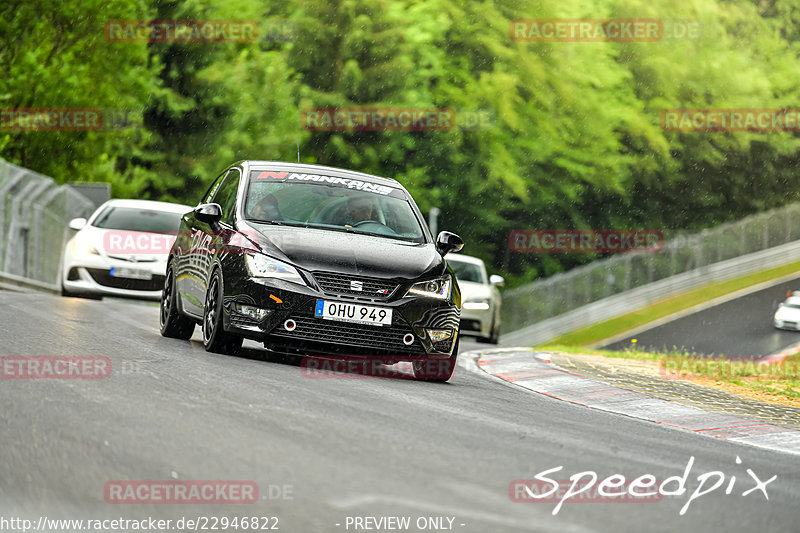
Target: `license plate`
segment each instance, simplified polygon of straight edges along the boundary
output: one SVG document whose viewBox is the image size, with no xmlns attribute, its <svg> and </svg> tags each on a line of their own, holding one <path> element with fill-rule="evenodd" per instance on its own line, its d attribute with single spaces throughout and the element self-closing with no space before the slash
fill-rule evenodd
<svg viewBox="0 0 800 533">
<path fill-rule="evenodd" d="M 392 309 L 362 305 L 351 303 L 317 300 L 315 310 L 315 316 L 323 319 L 374 325 L 378 326 L 391 325 L 392 317 Z"/>
<path fill-rule="evenodd" d="M 113 277 L 142 280 L 152 280 L 152 272 L 146 270 L 123 267 L 112 267 L 109 274 Z"/>
</svg>

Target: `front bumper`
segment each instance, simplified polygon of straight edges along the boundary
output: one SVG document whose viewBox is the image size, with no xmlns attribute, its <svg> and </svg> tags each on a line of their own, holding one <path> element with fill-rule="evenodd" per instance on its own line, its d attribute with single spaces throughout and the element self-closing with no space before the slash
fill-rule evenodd
<svg viewBox="0 0 800 533">
<path fill-rule="evenodd" d="M 166 262 L 161 261 L 141 263 L 134 263 L 101 256 L 97 256 L 76 261 L 68 257 L 63 267 L 61 283 L 64 290 L 69 293 L 80 295 L 111 296 L 151 300 L 156 301 L 160 300 L 165 278 Z M 131 268 L 148 272 L 150 276 L 149 280 L 111 276 L 111 268 Z"/>
<path fill-rule="evenodd" d="M 462 308 L 460 318 L 460 323 L 462 332 L 467 335 L 475 335 L 487 338 L 491 336 L 491 332 L 493 320 L 493 310 L 491 307 L 488 309 L 474 309 Z"/>
<path fill-rule="evenodd" d="M 422 297 L 371 299 L 319 291 L 310 287 L 275 279 L 245 277 L 229 282 L 223 278 L 224 291 L 223 322 L 226 331 L 264 343 L 267 348 L 287 352 L 347 355 L 375 355 L 400 360 L 407 360 L 419 355 L 448 358 L 453 351 L 459 328 L 459 308 L 451 301 L 443 301 Z M 392 309 L 392 324 L 382 326 L 327 320 L 315 316 L 316 300 L 323 300 L 359 304 Z M 266 309 L 266 316 L 258 320 L 237 312 L 237 304 Z M 429 337 L 427 329 L 452 329 L 452 337 L 435 343 Z M 285 327 L 287 320 L 293 321 L 294 328 L 290 330 Z"/>
<path fill-rule="evenodd" d="M 774 322 L 774 327 L 780 329 L 794 331 L 800 331 L 800 322 L 779 320 L 775 319 Z"/>
</svg>

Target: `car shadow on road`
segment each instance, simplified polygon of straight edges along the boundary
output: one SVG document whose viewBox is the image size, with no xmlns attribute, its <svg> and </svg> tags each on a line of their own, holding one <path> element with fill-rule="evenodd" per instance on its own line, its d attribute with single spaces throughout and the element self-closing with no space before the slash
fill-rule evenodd
<svg viewBox="0 0 800 533">
<path fill-rule="evenodd" d="M 304 377 L 316 379 L 362 379 L 371 378 L 415 381 L 413 363 L 409 361 L 396 361 L 389 355 L 314 354 L 288 353 L 276 351 L 265 348 L 258 348 L 252 345 L 244 345 L 235 356 L 247 359 L 291 366 L 299 367 Z"/>
</svg>

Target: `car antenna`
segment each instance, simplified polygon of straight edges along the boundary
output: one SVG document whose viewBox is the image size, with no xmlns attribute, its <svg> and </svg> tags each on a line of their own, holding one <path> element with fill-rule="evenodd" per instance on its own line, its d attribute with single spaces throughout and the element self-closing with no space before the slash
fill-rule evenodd
<svg viewBox="0 0 800 533">
<path fill-rule="evenodd" d="M 297 162 L 300 163 L 300 135 L 298 131 L 297 142 Z"/>
</svg>

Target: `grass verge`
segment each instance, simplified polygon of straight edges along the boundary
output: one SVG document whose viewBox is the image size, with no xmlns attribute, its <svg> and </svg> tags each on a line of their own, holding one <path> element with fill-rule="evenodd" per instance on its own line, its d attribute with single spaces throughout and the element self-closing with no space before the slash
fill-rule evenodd
<svg viewBox="0 0 800 533">
<path fill-rule="evenodd" d="M 591 350 L 579 346 L 549 344 L 536 349 L 544 351 L 601 356 L 612 358 L 650 360 L 664 378 L 689 380 L 699 384 L 720 389 L 742 396 L 780 405 L 800 408 L 800 354 L 790 356 L 780 363 L 770 364 L 758 364 L 755 360 L 729 359 L 723 356 L 709 357 L 701 357 L 696 354 L 676 351 L 662 352 Z"/>
</svg>

